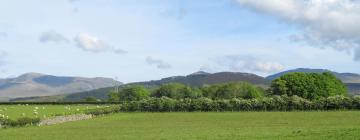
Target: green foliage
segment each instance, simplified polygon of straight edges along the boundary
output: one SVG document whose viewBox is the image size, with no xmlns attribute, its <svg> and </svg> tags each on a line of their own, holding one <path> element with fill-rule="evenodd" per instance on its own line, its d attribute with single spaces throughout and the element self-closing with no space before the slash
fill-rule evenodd
<svg viewBox="0 0 360 140">
<path fill-rule="evenodd" d="M 178 83 L 168 83 L 170 84 L 165 84 L 161 85 L 157 90 L 156 88 L 152 94 L 152 97 L 167 97 L 171 98 L 176 99 L 193 98 L 191 99 L 197 98 L 202 96 L 202 95 L 201 91 L 197 88 L 195 88 Z"/>
<path fill-rule="evenodd" d="M 344 84 L 332 74 L 327 72 L 321 74 L 313 73 L 290 73 L 282 76 L 272 82 L 270 90 L 270 94 L 277 95 L 286 95 L 291 96 L 295 95 L 304 98 L 312 100 L 314 99 L 318 99 L 322 97 L 326 97 L 338 95 L 347 95 L 347 90 Z"/>
<path fill-rule="evenodd" d="M 17 127 L 29 125 L 35 125 L 39 123 L 40 122 L 40 118 L 35 118 L 25 117 L 21 117 L 16 120 L 8 119 L 0 119 L 0 123 L 2 126 L 9 127 Z"/>
<path fill-rule="evenodd" d="M 137 85 L 133 86 L 124 87 L 119 93 L 119 100 L 122 101 L 134 101 L 143 99 L 148 98 L 150 93 L 149 92 L 145 87 Z"/>
<path fill-rule="evenodd" d="M 108 101 L 111 102 L 116 102 L 120 101 L 119 93 L 117 91 L 113 90 L 111 90 L 108 95 Z"/>
<path fill-rule="evenodd" d="M 150 98 L 137 101 L 126 102 L 121 104 L 120 111 L 131 111 L 154 112 L 182 112 L 205 111 L 203 112 L 212 111 L 278 111 L 283 111 L 306 110 L 333 110 L 356 109 L 360 109 L 360 98 L 357 97 L 351 98 L 343 96 L 332 96 L 327 98 L 323 98 L 318 100 L 311 100 L 305 99 L 295 95 L 293 96 L 282 95 L 282 96 L 276 95 L 272 97 L 255 98 L 251 99 L 236 98 L 228 99 L 213 99 L 202 97 L 203 98 L 192 99 L 188 98 L 182 99 L 174 99 L 166 97 L 156 98 Z"/>
<path fill-rule="evenodd" d="M 232 82 L 230 83 L 220 84 L 216 85 L 206 86 L 202 88 L 203 94 L 207 96 L 204 97 L 208 97 L 214 99 L 224 99 L 239 98 L 250 99 L 255 98 L 259 98 L 263 96 L 264 94 L 264 90 L 263 90 L 259 87 L 257 87 L 249 83 L 243 82 Z"/>
<path fill-rule="evenodd" d="M 197 99 L 201 97 L 204 97 L 214 99 L 223 99 L 240 98 L 249 99 L 256 98 L 262 98 L 265 92 L 266 91 L 259 87 L 257 87 L 251 84 L 243 82 L 229 82 L 231 83 L 217 84 L 213 85 L 209 85 L 199 88 L 192 87 L 177 83 L 173 83 L 167 84 L 162 85 L 152 93 L 152 97 L 156 97 L 158 98 L 162 97 L 166 97 L 174 99 L 187 99 L 185 98 L 193 99 Z"/>
<path fill-rule="evenodd" d="M 110 114 L 119 112 L 120 111 L 119 107 L 108 107 L 104 108 L 99 108 L 87 110 L 86 109 L 85 114 L 89 114 L 97 116 L 102 115 Z"/>
</svg>

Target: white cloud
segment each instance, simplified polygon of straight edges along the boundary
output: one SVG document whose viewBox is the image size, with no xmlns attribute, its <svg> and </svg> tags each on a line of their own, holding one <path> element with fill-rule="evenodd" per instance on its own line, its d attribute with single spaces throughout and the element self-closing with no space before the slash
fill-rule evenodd
<svg viewBox="0 0 360 140">
<path fill-rule="evenodd" d="M 266 61 L 262 60 L 257 57 L 253 57 L 248 55 L 228 55 L 224 56 L 217 57 L 211 61 L 215 63 L 211 66 L 205 66 L 201 67 L 201 70 L 212 72 L 220 70 L 225 71 L 247 72 L 251 72 L 265 74 L 282 71 L 285 67 L 281 64 L 276 62 Z M 218 69 L 216 70 L 213 69 Z"/>
<path fill-rule="evenodd" d="M 43 32 L 40 36 L 39 41 L 43 43 L 52 42 L 60 44 L 61 43 L 69 43 L 70 41 L 65 37 L 61 34 L 54 31 L 46 31 L 48 32 Z"/>
<path fill-rule="evenodd" d="M 82 33 L 83 34 L 78 34 L 74 39 L 78 47 L 84 50 L 84 51 L 95 52 L 95 53 L 102 52 L 110 51 L 116 53 L 121 54 L 126 53 L 126 51 L 116 48 L 113 47 L 101 40 L 96 37 L 92 36 L 88 34 Z"/>
<path fill-rule="evenodd" d="M 344 51 L 353 52 L 355 56 L 353 60 L 360 60 L 357 56 L 360 56 L 360 46 L 360 1 L 356 0 L 236 0 L 242 5 L 259 12 L 269 14 L 278 18 L 301 29 L 301 33 L 291 36 L 291 40 L 306 44 L 312 46 L 324 48 L 329 47 Z"/>
<path fill-rule="evenodd" d="M 157 68 L 162 69 L 167 69 L 171 68 L 171 65 L 167 63 L 162 60 L 151 58 L 153 57 L 148 56 L 146 59 L 146 63 L 150 65 L 156 65 Z"/>
</svg>

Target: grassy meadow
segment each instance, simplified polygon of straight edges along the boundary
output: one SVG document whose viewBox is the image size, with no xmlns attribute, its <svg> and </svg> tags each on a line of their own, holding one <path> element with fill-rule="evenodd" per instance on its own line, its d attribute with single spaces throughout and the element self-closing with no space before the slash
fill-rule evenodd
<svg viewBox="0 0 360 140">
<path fill-rule="evenodd" d="M 16 119 L 22 117 L 28 117 L 35 118 L 33 117 L 45 118 L 57 115 L 66 115 L 73 114 L 82 113 L 86 110 L 91 109 L 105 107 L 105 105 L 0 105 L 0 117 L 3 116 L 7 117 L 10 119 Z"/>
<path fill-rule="evenodd" d="M 99 117 L 93 119 L 47 126 L 31 126 L 19 128 L 12 128 L 0 129 L 0 138 L 5 140 L 63 140 L 67 139 L 78 140 L 117 140 L 121 139 L 132 140 L 148 140 L 152 139 L 161 140 L 171 140 L 190 139 L 194 140 L 205 139 L 221 139 L 225 140 L 242 139 L 307 139 L 311 140 L 322 139 L 330 140 L 333 139 L 360 139 L 360 112 L 356 111 L 340 111 L 338 112 L 199 112 L 165 113 L 120 113 Z"/>
</svg>

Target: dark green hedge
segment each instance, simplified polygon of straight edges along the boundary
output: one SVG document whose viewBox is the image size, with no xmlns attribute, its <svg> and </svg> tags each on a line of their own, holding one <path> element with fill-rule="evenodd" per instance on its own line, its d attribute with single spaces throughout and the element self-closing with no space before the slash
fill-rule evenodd
<svg viewBox="0 0 360 140">
<path fill-rule="evenodd" d="M 272 97 L 266 97 L 258 99 L 241 99 L 237 98 L 229 99 L 223 99 L 213 100 L 208 98 L 190 99 L 182 99 L 178 100 L 165 97 L 159 98 L 153 98 L 145 99 L 138 101 L 125 102 L 121 104 L 120 110 L 123 111 L 160 112 L 179 112 L 208 111 L 292 111 L 297 110 L 301 111 L 312 110 L 349 110 L 360 109 L 360 97 L 356 97 L 334 96 L 311 101 L 297 96 L 274 96 Z"/>
<path fill-rule="evenodd" d="M 29 125 L 35 125 L 39 123 L 40 122 L 40 118 L 36 118 L 22 117 L 23 118 L 19 118 L 16 120 L 8 119 L 0 118 L 0 123 L 2 127 L 19 127 Z"/>
<path fill-rule="evenodd" d="M 102 115 L 110 114 L 115 113 L 120 111 L 120 108 L 118 107 L 109 107 L 105 108 L 91 109 L 86 111 L 85 114 L 89 114 L 97 116 Z"/>
<path fill-rule="evenodd" d="M 104 105 L 107 104 L 119 104 L 119 102 L 0 102 L 0 105 L 26 105 L 24 104 L 33 105 L 70 105 L 87 104 Z"/>
</svg>

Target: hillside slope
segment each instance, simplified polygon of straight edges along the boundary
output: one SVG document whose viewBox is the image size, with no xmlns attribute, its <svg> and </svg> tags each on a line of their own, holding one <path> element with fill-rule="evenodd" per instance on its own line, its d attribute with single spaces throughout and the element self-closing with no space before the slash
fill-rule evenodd
<svg viewBox="0 0 360 140">
<path fill-rule="evenodd" d="M 20 97 L 43 96 L 50 96 L 54 95 L 67 94 L 91 90 L 101 88 L 108 87 L 121 84 L 121 83 L 109 78 L 103 78 L 99 77 L 95 78 L 71 77 L 65 77 L 55 76 L 37 73 L 27 73 L 14 78 L 4 79 L 0 79 L 0 97 L 5 98 L 3 97 L 12 98 Z"/>
<path fill-rule="evenodd" d="M 186 76 L 176 76 L 160 79 L 162 80 L 157 80 L 142 82 L 131 83 L 123 85 L 123 86 L 130 85 L 142 85 L 148 87 L 152 87 L 167 83 L 182 83 L 187 85 L 196 86 L 200 86 L 208 84 L 212 84 L 228 82 L 237 81 L 247 82 L 261 86 L 267 86 L 269 83 L 266 79 L 260 76 L 254 74 L 234 72 L 225 72 L 215 73 L 213 74 L 200 71 L 201 72 L 196 72 Z M 90 96 L 95 97 L 101 99 L 106 99 L 109 92 L 114 89 L 113 87 L 110 87 L 106 88 L 102 88 L 90 91 L 82 92 L 77 93 L 65 96 L 63 99 L 65 101 L 79 101 L 84 99 L 85 98 Z"/>
<path fill-rule="evenodd" d="M 236 81 L 240 81 L 247 82 L 258 85 L 267 85 L 269 82 L 263 77 L 253 74 L 248 73 L 232 72 L 222 72 L 210 74 L 211 73 L 201 72 L 202 71 L 185 76 L 176 76 L 160 79 L 162 80 L 156 80 L 143 82 L 131 83 L 132 84 L 136 84 L 148 86 L 157 86 L 166 83 L 180 83 L 193 86 L 200 86 L 208 84 L 214 84 L 227 82 Z"/>
</svg>

